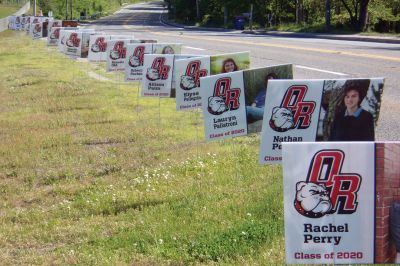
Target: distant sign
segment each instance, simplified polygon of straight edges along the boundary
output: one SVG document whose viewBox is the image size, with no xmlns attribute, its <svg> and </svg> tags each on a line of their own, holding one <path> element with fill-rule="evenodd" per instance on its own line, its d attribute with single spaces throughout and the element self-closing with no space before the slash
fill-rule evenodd
<svg viewBox="0 0 400 266">
<path fill-rule="evenodd" d="M 125 69 L 125 62 L 127 51 L 127 45 L 132 41 L 129 39 L 112 39 L 114 40 L 109 40 L 107 43 L 106 57 L 107 63 L 107 71 L 124 71 Z"/>
</svg>

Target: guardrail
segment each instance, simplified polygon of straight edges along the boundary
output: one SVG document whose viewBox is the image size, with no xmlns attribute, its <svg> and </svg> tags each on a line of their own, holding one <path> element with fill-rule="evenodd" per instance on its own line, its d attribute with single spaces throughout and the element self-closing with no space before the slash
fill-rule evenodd
<svg viewBox="0 0 400 266">
<path fill-rule="evenodd" d="M 27 3 L 16 12 L 12 15 L 14 15 L 18 16 L 23 14 L 27 12 L 30 8 L 30 1 L 27 2 Z M 5 30 L 8 29 L 8 18 L 10 17 L 5 17 L 7 18 L 0 19 L 0 32 Z"/>
</svg>

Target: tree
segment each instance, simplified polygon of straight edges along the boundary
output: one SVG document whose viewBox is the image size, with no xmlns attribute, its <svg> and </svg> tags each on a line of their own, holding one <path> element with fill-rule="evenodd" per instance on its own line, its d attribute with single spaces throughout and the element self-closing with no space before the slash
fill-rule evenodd
<svg viewBox="0 0 400 266">
<path fill-rule="evenodd" d="M 361 0 L 360 7 L 359 17 L 358 24 L 358 29 L 359 31 L 363 31 L 367 30 L 368 14 L 368 8 L 369 0 Z"/>
<path fill-rule="evenodd" d="M 329 31 L 330 31 L 331 27 L 331 0 L 326 0 L 325 15 L 325 20 L 326 30 Z"/>
<path fill-rule="evenodd" d="M 350 22 L 353 29 L 360 31 L 365 31 L 367 27 L 368 12 L 368 8 L 369 0 L 341 0 L 341 2 L 348 13 L 350 17 Z"/>
</svg>

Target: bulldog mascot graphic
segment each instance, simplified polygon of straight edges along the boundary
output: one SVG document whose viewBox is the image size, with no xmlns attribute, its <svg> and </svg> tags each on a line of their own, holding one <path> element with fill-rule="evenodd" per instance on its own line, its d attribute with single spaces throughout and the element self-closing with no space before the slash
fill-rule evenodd
<svg viewBox="0 0 400 266">
<path fill-rule="evenodd" d="M 329 192 L 324 185 L 316 184 L 318 183 L 307 182 L 301 181 L 296 184 L 296 196 L 294 204 L 297 211 L 304 216 L 311 218 L 317 218 L 321 217 L 330 212 L 332 208 L 332 204 L 329 196 Z"/>
<path fill-rule="evenodd" d="M 210 96 L 208 100 L 208 112 L 214 115 L 219 115 L 229 110 L 223 98 L 218 96 Z"/>
<path fill-rule="evenodd" d="M 132 55 L 129 59 L 129 66 L 132 67 L 137 67 L 142 65 L 139 57 L 138 56 Z"/>
<path fill-rule="evenodd" d="M 291 110 L 287 108 L 281 107 L 274 107 L 272 113 L 269 123 L 271 128 L 276 131 L 279 132 L 284 132 L 289 130 L 293 128 L 294 127 L 294 123 L 293 114 Z"/>
<path fill-rule="evenodd" d="M 183 75 L 185 76 L 181 76 L 181 78 L 180 87 L 184 90 L 190 90 L 197 87 L 195 77 L 191 76 L 189 76 Z"/>
<path fill-rule="evenodd" d="M 270 127 L 275 131 L 280 132 L 285 132 L 292 129 L 308 129 L 311 125 L 311 118 L 313 113 L 316 108 L 316 103 L 313 101 L 309 101 L 305 100 L 306 94 L 307 96 L 308 87 L 304 85 L 294 85 L 288 88 L 284 96 L 280 105 L 273 108 L 272 114 L 269 123 Z"/>
</svg>

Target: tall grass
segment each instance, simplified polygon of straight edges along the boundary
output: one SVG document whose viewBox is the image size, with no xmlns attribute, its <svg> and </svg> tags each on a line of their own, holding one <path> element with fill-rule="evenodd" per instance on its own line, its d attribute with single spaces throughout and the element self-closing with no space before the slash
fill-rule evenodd
<svg viewBox="0 0 400 266">
<path fill-rule="evenodd" d="M 0 2 L 0 19 L 14 14 L 14 13 L 18 11 L 18 10 L 21 6 L 17 4 L 1 4 Z"/>
<path fill-rule="evenodd" d="M 70 60 L 39 41 L 34 42 L 21 33 L 7 31 L 0 34 L 0 166 L 0 264 L 35 264 L 166 265 L 209 264 L 233 265 L 254 264 L 284 264 L 282 173 L 280 166 L 261 166 L 257 163 L 259 140 L 257 135 L 210 143 L 204 143 L 201 112 L 176 112 L 173 99 L 138 98 L 138 83 L 118 84 L 114 82 L 101 82 L 86 75 L 91 71 L 98 71 L 99 66 Z M 117 75 L 109 76 L 115 80 L 123 79 Z"/>
</svg>

